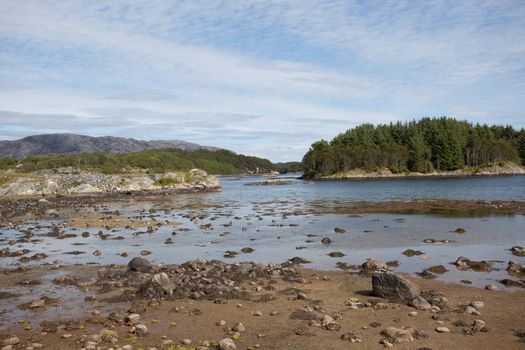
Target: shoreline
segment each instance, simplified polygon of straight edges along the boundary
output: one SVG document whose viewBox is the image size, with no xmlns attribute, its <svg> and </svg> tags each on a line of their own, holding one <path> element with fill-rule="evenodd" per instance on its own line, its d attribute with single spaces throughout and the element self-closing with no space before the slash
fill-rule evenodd
<svg viewBox="0 0 525 350">
<path fill-rule="evenodd" d="M 205 350 L 218 348 L 213 345 L 224 339 L 233 339 L 237 349 L 347 348 L 353 342 L 366 349 L 382 349 L 392 342 L 397 349 L 434 348 L 521 349 L 523 345 L 519 332 L 525 323 L 525 316 L 518 306 L 525 302 L 525 292 L 483 290 L 462 285 L 398 274 L 411 282 L 439 307 L 423 310 L 375 296 L 370 277 L 338 271 L 326 271 L 290 266 L 255 264 L 247 262 L 230 264 L 195 260 L 179 265 L 153 265 L 150 270 L 134 272 L 124 265 L 41 265 L 0 275 L 0 282 L 12 295 L 0 300 L 10 312 L 0 316 L 0 344 L 16 336 L 19 342 L 9 349 L 23 349 L 36 343 L 47 349 L 90 349 L 92 345 L 118 349 L 135 349 L 153 347 L 161 349 L 192 347 Z M 136 297 L 129 293 L 141 290 L 151 277 L 164 273 L 175 282 L 174 296 L 155 296 L 154 290 Z M 218 298 L 190 292 L 201 284 L 212 286 L 224 278 L 231 279 L 234 293 L 227 292 Z M 408 331 L 411 336 L 398 334 L 400 340 L 385 334 L 385 329 L 398 332 Z M 189 278 L 190 290 L 178 284 L 180 279 Z M 479 305 L 472 315 L 466 305 L 474 302 Z M 477 320 L 482 320 L 487 329 L 475 328 Z M 439 332 L 437 327 L 447 327 L 447 332 Z M 67 310 L 61 308 L 60 303 L 67 303 Z M 111 337 L 103 338 L 107 332 Z"/>
</svg>

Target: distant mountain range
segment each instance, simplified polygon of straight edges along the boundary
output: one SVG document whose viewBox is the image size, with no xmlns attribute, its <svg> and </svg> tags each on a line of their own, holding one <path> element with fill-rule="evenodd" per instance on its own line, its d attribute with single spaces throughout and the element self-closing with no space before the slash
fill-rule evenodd
<svg viewBox="0 0 525 350">
<path fill-rule="evenodd" d="M 159 149 L 174 148 L 189 151 L 193 151 L 201 149 L 214 151 L 220 149 L 215 147 L 205 146 L 179 140 L 159 140 L 147 141 L 130 138 L 125 138 L 108 136 L 102 137 L 94 137 L 75 134 L 61 133 L 59 134 L 46 134 L 30 136 L 18 140 L 10 141 L 0 141 L 0 158 L 11 156 L 19 159 L 31 156 L 35 156 L 49 154 L 68 154 L 91 153 L 122 153 L 137 152 L 149 149 Z"/>
</svg>

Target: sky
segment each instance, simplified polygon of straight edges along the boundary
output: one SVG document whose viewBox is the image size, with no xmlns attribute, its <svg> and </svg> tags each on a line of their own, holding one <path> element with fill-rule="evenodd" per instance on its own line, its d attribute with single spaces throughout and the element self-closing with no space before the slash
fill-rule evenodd
<svg viewBox="0 0 525 350">
<path fill-rule="evenodd" d="M 444 115 L 476 123 L 507 124 L 520 128 L 525 126 L 525 1 L 377 1 L 263 0 L 227 1 L 203 0 L 175 1 L 171 0 L 97 1 L 0 0 L 0 139 L 11 140 L 34 134 L 72 132 L 95 136 L 109 135 L 142 139 L 177 139 L 229 149 L 239 153 L 264 157 L 274 161 L 300 160 L 313 141 L 330 138 L 361 123 L 384 123 Z"/>
</svg>

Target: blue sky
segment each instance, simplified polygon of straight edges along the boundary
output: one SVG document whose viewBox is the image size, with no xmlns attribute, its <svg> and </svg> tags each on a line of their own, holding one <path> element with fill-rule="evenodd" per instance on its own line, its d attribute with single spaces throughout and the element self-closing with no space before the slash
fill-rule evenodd
<svg viewBox="0 0 525 350">
<path fill-rule="evenodd" d="M 35 133 L 72 132 L 98 136 L 109 135 L 147 139 L 178 139 L 231 149 L 240 153 L 261 156 L 276 161 L 300 160 L 311 143 L 321 138 L 330 139 L 346 129 L 365 122 L 376 123 L 444 115 L 481 123 L 510 124 L 519 128 L 525 126 L 525 1 L 520 1 L 220 1 L 91 1 L 0 0 L 0 139 L 15 139 Z"/>
</svg>

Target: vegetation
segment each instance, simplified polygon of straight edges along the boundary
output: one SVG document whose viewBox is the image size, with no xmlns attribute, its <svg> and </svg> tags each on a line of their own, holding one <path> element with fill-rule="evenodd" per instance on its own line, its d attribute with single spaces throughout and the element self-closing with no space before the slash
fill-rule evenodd
<svg viewBox="0 0 525 350">
<path fill-rule="evenodd" d="M 383 168 L 388 168 L 395 173 L 409 171 L 424 172 L 457 170 L 466 167 L 478 167 L 486 164 L 510 161 L 520 164 L 525 160 L 525 130 L 516 130 L 509 126 L 493 126 L 474 124 L 445 117 L 439 118 L 424 118 L 418 121 L 392 123 L 378 125 L 364 124 L 340 134 L 329 142 L 323 140 L 315 142 L 303 158 L 305 176 L 322 176 L 359 168 L 371 171 Z"/>
<path fill-rule="evenodd" d="M 276 163 L 275 166 L 277 167 L 277 171 L 282 174 L 293 173 L 302 173 L 303 171 L 303 166 L 301 162 L 287 162 L 285 163 Z"/>
<path fill-rule="evenodd" d="M 236 154 L 230 151 L 224 150 L 211 151 L 207 150 L 185 151 L 178 149 L 163 149 L 159 150 L 147 150 L 133 153 L 117 154 L 103 154 L 93 153 L 69 155 L 50 155 L 30 157 L 18 161 L 13 158 L 5 158 L 0 160 L 0 168 L 15 168 L 19 172 L 26 172 L 63 167 L 74 167 L 86 170 L 98 171 L 109 174 L 121 173 L 136 169 L 146 169 L 151 172 L 156 173 L 178 170 L 186 171 L 195 168 L 200 168 L 211 174 L 223 174 L 260 173 L 269 172 L 277 169 L 269 160 Z"/>
</svg>

